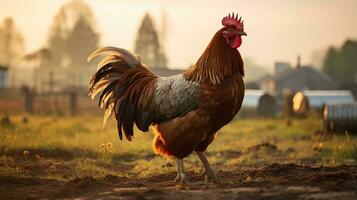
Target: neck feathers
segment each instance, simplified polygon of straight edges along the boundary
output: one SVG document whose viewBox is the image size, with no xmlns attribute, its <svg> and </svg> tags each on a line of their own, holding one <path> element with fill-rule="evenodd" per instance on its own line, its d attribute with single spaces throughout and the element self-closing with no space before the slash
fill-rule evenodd
<svg viewBox="0 0 357 200">
<path fill-rule="evenodd" d="M 227 45 L 222 36 L 223 29 L 217 32 L 211 41 L 208 46 L 195 65 L 194 65 L 183 74 L 186 79 L 202 83 L 206 82 L 210 82 L 215 85 L 221 83 L 225 78 L 234 74 L 239 73 L 242 77 L 244 74 L 243 61 L 240 54 L 237 49 L 233 49 Z"/>
</svg>

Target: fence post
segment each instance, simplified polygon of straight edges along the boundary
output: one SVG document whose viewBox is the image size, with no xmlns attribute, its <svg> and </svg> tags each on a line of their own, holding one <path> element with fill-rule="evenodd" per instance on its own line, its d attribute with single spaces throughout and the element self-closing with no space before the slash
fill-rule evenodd
<svg viewBox="0 0 357 200">
<path fill-rule="evenodd" d="M 24 97 L 25 111 L 28 113 L 33 114 L 33 99 L 34 95 L 32 91 L 26 86 L 22 88 L 22 90 Z"/>
<path fill-rule="evenodd" d="M 70 105 L 70 114 L 72 115 L 76 115 L 77 113 L 77 93 L 74 91 L 73 91 L 69 93 Z"/>
<path fill-rule="evenodd" d="M 287 120 L 286 122 L 287 126 L 290 126 L 292 124 L 293 110 L 293 97 L 294 95 L 291 91 L 284 95 L 283 110 L 283 114 Z"/>
</svg>

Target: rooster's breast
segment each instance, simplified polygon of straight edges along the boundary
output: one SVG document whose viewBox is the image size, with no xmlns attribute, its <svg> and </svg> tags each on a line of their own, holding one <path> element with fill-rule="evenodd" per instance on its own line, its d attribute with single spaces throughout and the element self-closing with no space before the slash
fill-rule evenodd
<svg viewBox="0 0 357 200">
<path fill-rule="evenodd" d="M 212 132 L 215 132 L 231 121 L 241 108 L 242 103 L 244 95 L 244 84 L 242 79 L 240 75 L 236 75 L 225 79 L 219 84 L 215 86 L 208 84 L 202 85 L 201 90 L 200 108 L 206 111 L 210 116 L 211 122 L 214 126 Z"/>
</svg>

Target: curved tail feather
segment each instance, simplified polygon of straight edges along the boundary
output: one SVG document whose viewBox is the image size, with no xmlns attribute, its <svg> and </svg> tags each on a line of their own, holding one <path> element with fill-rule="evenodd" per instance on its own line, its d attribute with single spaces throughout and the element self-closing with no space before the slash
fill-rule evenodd
<svg viewBox="0 0 357 200">
<path fill-rule="evenodd" d="M 113 47 L 105 47 L 96 50 L 87 58 L 88 62 L 101 54 L 109 54 L 98 63 L 96 72 L 90 81 L 88 94 L 93 100 L 99 93 L 99 107 L 104 108 L 105 110 L 103 125 L 104 126 L 108 118 L 114 114 L 117 121 L 117 126 L 119 138 L 122 140 L 123 133 L 127 140 L 131 141 L 133 134 L 133 127 L 134 122 L 138 128 L 143 131 L 147 131 L 154 118 L 154 113 L 150 111 L 150 107 L 155 91 L 157 76 L 150 71 L 135 55 L 124 49 Z"/>
<path fill-rule="evenodd" d="M 88 62 L 92 61 L 91 60 L 99 55 L 104 54 L 112 54 L 109 56 L 114 56 L 114 57 L 123 59 L 132 67 L 138 66 L 141 64 L 139 59 L 134 55 L 125 49 L 114 47 L 107 46 L 109 47 L 100 48 L 96 50 L 91 54 L 88 56 L 87 61 Z"/>
</svg>

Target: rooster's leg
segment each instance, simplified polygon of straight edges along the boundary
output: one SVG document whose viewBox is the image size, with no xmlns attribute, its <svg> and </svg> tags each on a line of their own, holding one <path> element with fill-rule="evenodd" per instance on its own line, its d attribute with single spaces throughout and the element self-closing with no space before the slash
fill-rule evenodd
<svg viewBox="0 0 357 200">
<path fill-rule="evenodd" d="M 204 174 L 206 175 L 205 180 L 207 183 L 209 179 L 215 183 L 218 184 L 226 184 L 227 182 L 222 179 L 218 178 L 211 167 L 206 156 L 204 152 L 196 151 L 197 154 L 203 165 L 204 169 L 204 172 L 203 170 L 202 175 Z"/>
<path fill-rule="evenodd" d="M 193 184 L 187 177 L 184 171 L 183 161 L 184 160 L 180 158 L 176 158 L 177 166 L 177 172 L 178 172 L 177 176 L 175 180 L 175 183 L 179 185 L 180 186 L 192 186 Z"/>
</svg>

